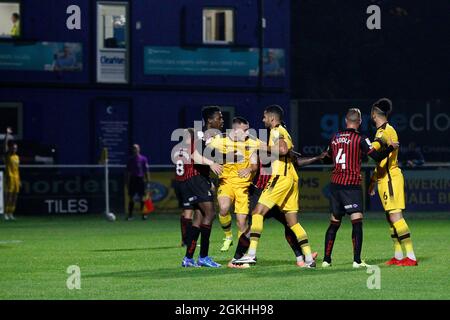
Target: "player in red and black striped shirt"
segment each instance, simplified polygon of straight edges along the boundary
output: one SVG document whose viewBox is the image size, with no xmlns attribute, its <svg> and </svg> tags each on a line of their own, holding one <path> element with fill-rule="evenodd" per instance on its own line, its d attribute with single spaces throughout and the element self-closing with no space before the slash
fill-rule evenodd
<svg viewBox="0 0 450 320">
<path fill-rule="evenodd" d="M 182 241 L 181 246 L 187 246 L 187 235 L 191 228 L 195 209 L 195 215 L 201 215 L 200 209 L 194 207 L 192 200 L 194 196 L 187 186 L 186 181 L 196 175 L 201 173 L 196 169 L 192 159 L 192 154 L 194 150 L 193 140 L 194 140 L 194 128 L 189 128 L 184 130 L 183 141 L 173 150 L 172 157 L 172 161 L 175 165 L 175 180 L 173 185 L 179 204 L 180 209 L 182 209 L 182 213 L 180 217 L 180 221 Z"/>
<path fill-rule="evenodd" d="M 362 156 L 366 154 L 378 162 L 385 158 L 396 148 L 398 148 L 398 144 L 391 141 L 390 145 L 386 150 L 381 153 L 375 150 L 372 146 L 369 138 L 359 133 L 358 130 L 362 121 L 360 109 L 355 108 L 350 108 L 346 115 L 346 124 L 347 128 L 336 133 L 331 140 L 327 151 L 329 157 L 333 160 L 334 167 L 331 178 L 330 197 L 330 206 L 331 216 L 330 225 L 325 236 L 325 248 L 324 259 L 322 267 L 327 267 L 331 266 L 331 256 L 336 234 L 340 226 L 342 218 L 345 214 L 349 214 L 351 219 L 353 228 L 352 235 L 354 258 L 353 267 L 356 268 L 368 266 L 361 259 L 361 255 L 363 236 L 362 226 L 363 212 L 363 197 L 361 183 L 361 168 Z"/>
</svg>

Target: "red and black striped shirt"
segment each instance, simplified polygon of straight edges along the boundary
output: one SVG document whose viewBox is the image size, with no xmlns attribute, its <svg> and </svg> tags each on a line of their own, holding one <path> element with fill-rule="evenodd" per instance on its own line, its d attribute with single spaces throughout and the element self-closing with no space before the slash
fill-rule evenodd
<svg viewBox="0 0 450 320">
<path fill-rule="evenodd" d="M 174 150 L 174 155 L 173 153 L 172 158 L 175 164 L 175 181 L 185 181 L 192 177 L 200 174 L 200 172 L 196 169 L 192 157 L 192 153 L 194 147 L 193 144 L 189 145 L 183 145 L 178 148 Z"/>
<path fill-rule="evenodd" d="M 263 165 L 260 161 L 260 164 L 259 169 L 257 174 L 254 178 L 255 183 L 253 184 L 259 189 L 264 189 L 266 186 L 271 177 L 270 170 L 270 162 L 268 166 L 267 165 Z"/>
<path fill-rule="evenodd" d="M 354 129 L 347 129 L 337 132 L 332 138 L 328 148 L 328 154 L 333 159 L 334 167 L 330 183 L 342 185 L 361 185 L 361 163 L 363 153 L 368 155 L 375 151 L 372 146 L 370 141 L 366 136 L 362 135 Z"/>
</svg>

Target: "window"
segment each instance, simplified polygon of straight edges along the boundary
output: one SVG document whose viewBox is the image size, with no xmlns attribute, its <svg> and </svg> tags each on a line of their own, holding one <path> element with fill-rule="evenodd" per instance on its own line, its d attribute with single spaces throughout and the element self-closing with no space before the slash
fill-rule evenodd
<svg viewBox="0 0 450 320">
<path fill-rule="evenodd" d="M 203 42 L 207 44 L 229 44 L 234 42 L 234 11 L 231 9 L 203 9 Z"/>
<path fill-rule="evenodd" d="M 7 127 L 11 127 L 13 131 L 13 134 L 16 139 L 22 139 L 22 103 L 6 103 L 2 102 L 0 105 L 0 137 L 3 141 L 5 132 Z"/>
<path fill-rule="evenodd" d="M 20 37 L 21 33 L 21 26 L 20 3 L 17 1 L 4 1 L 0 0 L 0 38 L 13 38 Z"/>
<path fill-rule="evenodd" d="M 104 83 L 128 83 L 128 37 L 129 33 L 128 22 L 128 4 L 115 2 L 100 2 L 97 6 L 97 71 L 97 81 Z"/>
</svg>

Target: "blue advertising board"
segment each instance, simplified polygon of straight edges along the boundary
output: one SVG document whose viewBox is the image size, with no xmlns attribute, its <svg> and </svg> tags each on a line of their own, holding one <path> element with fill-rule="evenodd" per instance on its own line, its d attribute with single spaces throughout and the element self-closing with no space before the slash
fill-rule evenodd
<svg viewBox="0 0 450 320">
<path fill-rule="evenodd" d="M 130 118 L 129 117 L 130 108 L 129 101 L 125 100 L 115 100 L 111 101 L 103 100 L 97 100 L 95 106 L 94 123 L 95 137 L 96 140 L 95 147 L 94 161 L 99 159 L 103 148 L 107 148 L 108 152 L 109 162 L 111 164 L 126 164 L 129 153 Z"/>
<path fill-rule="evenodd" d="M 146 46 L 144 49 L 144 73 L 147 75 L 182 75 L 209 76 L 213 75 L 222 76 L 258 76 L 259 72 L 259 48 L 199 48 Z M 263 52 L 264 72 L 266 76 L 284 76 L 285 72 L 285 57 L 283 49 L 274 49 L 266 48 Z"/>
<path fill-rule="evenodd" d="M 0 70 L 29 71 L 82 71 L 83 64 L 82 61 L 82 43 L 56 42 L 51 42 L 15 43 L 6 42 L 0 44 Z"/>
</svg>

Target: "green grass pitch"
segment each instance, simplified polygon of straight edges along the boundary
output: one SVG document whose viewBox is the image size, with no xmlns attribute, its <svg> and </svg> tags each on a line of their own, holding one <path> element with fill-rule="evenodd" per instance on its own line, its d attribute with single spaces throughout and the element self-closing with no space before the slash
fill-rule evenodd
<svg viewBox="0 0 450 320">
<path fill-rule="evenodd" d="M 220 269 L 182 269 L 180 265 L 185 250 L 179 247 L 180 240 L 178 215 L 159 215 L 153 212 L 147 221 L 138 220 L 127 222 L 121 220 L 111 223 L 99 216 L 50 218 L 22 217 L 16 222 L 0 222 L 0 299 L 347 299 L 450 299 L 450 222 L 447 216 L 426 214 L 418 215 L 407 215 L 417 255 L 420 263 L 418 267 L 387 267 L 382 264 L 392 256 L 392 249 L 388 226 L 381 213 L 369 213 L 364 223 L 364 236 L 363 257 L 367 263 L 380 265 L 381 273 L 381 289 L 368 289 L 366 284 L 369 276 L 365 270 L 352 270 L 351 225 L 347 217 L 337 236 L 332 269 L 321 269 L 320 262 L 315 270 L 300 269 L 295 266 L 294 257 L 284 238 L 284 231 L 277 221 L 266 221 L 258 252 L 258 265 L 246 270 L 229 269 L 225 266 Z M 322 214 L 302 214 L 301 221 L 309 235 L 313 250 L 319 252 L 319 262 L 323 254 L 323 239 L 328 223 L 327 217 Z M 233 253 L 235 246 L 228 253 L 220 253 L 219 249 L 223 235 L 217 220 L 212 233 L 210 253 L 217 261 L 226 265 Z M 81 272 L 81 290 L 69 290 L 66 285 L 67 269 L 71 265 L 79 265 Z"/>
</svg>

